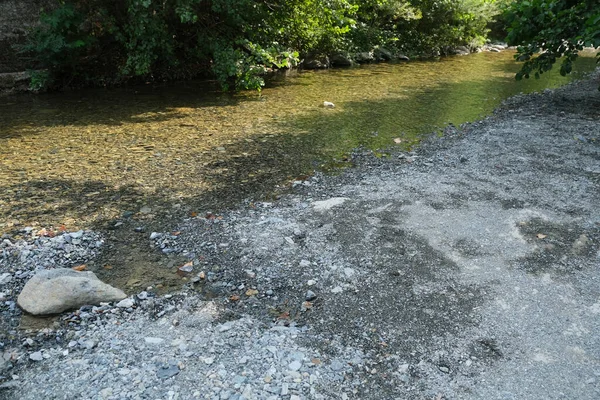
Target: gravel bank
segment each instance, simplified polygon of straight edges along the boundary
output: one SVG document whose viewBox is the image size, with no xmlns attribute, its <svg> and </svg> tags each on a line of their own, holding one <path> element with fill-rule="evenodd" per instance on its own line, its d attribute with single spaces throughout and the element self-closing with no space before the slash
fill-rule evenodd
<svg viewBox="0 0 600 400">
<path fill-rule="evenodd" d="M 273 203 L 248 203 L 231 212 L 197 216 L 174 225 L 172 232 L 148 233 L 148 245 L 155 253 L 175 253 L 189 260 L 180 270 L 190 281 L 180 292 L 158 297 L 151 287 L 121 303 L 89 307 L 59 316 L 51 327 L 40 331 L 17 332 L 19 312 L 13 303 L 29 272 L 44 266 L 36 260 L 50 260 L 59 267 L 66 251 L 83 264 L 94 257 L 103 240 L 96 232 L 82 232 L 77 243 L 59 249 L 67 234 L 58 235 L 63 239 L 5 238 L 0 266 L 3 326 L 0 399 L 475 399 L 600 399 L 600 194 L 600 95 L 597 77 L 556 90 L 509 99 L 492 117 L 459 128 L 449 127 L 443 138 L 429 140 L 415 153 L 397 153 L 382 161 L 360 151 L 355 154 L 356 167 L 334 177 L 318 175 L 297 185 L 292 193 Z"/>
</svg>

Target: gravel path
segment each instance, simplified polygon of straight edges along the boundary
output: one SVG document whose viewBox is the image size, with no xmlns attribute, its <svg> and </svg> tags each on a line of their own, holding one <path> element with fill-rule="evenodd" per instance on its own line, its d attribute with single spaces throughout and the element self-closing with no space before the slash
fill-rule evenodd
<svg viewBox="0 0 600 400">
<path fill-rule="evenodd" d="M 102 236 L 93 232 L 64 233 L 54 238 L 40 238 L 30 231 L 20 242 L 6 236 L 0 247 L 0 293 L 3 333 L 0 346 L 0 399 L 459 399 L 600 399 L 600 220 L 600 95 L 597 76 L 554 91 L 509 99 L 493 116 L 467 126 L 447 128 L 443 138 L 429 140 L 415 153 L 397 153 L 382 161 L 367 153 L 355 153 L 356 167 L 334 177 L 318 175 L 296 185 L 292 193 L 273 203 L 248 203 L 224 214 L 198 216 L 178 223 L 171 232 L 148 233 L 148 246 L 156 253 L 175 253 L 191 261 L 180 268 L 190 282 L 178 293 L 158 297 L 150 287 L 122 303 L 88 307 L 58 316 L 51 328 L 25 332 L 16 330 L 20 314 L 13 301 L 31 272 L 74 257 L 84 263 L 93 258 L 102 244 Z"/>
</svg>

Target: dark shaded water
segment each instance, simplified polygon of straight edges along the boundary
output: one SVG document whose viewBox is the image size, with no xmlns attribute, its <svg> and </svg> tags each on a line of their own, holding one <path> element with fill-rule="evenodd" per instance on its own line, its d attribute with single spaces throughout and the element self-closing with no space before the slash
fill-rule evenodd
<svg viewBox="0 0 600 400">
<path fill-rule="evenodd" d="M 313 72 L 293 72 L 274 80 L 262 93 L 222 94 L 208 83 L 197 82 L 107 90 L 98 89 L 56 94 L 28 95 L 0 98 L 0 233 L 14 231 L 23 226 L 56 227 L 62 225 L 69 230 L 87 227 L 108 227 L 125 214 L 133 213 L 137 224 L 169 223 L 173 218 L 192 213 L 200 213 L 266 194 L 321 166 L 344 164 L 345 155 L 358 146 L 376 149 L 398 146 L 411 147 L 423 135 L 451 123 L 458 125 L 489 113 L 505 98 L 514 94 L 559 86 L 594 68 L 593 54 L 581 58 L 572 77 L 564 78 L 555 73 L 544 75 L 543 79 L 515 82 L 514 73 L 519 69 L 510 51 L 396 64 L 365 65 L 358 68 Z M 334 109 L 322 107 L 325 100 L 336 104 Z M 137 213 L 143 206 L 150 207 L 150 213 Z"/>
</svg>

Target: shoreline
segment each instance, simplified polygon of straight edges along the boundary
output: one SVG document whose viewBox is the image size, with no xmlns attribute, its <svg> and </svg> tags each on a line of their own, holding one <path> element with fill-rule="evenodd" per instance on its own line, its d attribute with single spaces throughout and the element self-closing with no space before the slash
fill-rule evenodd
<svg viewBox="0 0 600 400">
<path fill-rule="evenodd" d="M 232 209 L 215 218 L 189 218 L 179 223 L 177 239 L 163 232 L 148 243 L 154 247 L 169 246 L 194 262 L 189 284 L 179 292 L 160 296 L 147 289 L 133 296 L 134 306 L 126 308 L 105 305 L 60 315 L 58 329 L 16 333 L 14 341 L 3 339 L 0 398 L 81 398 L 291 398 L 483 398 L 554 398 L 562 390 L 567 398 L 596 399 L 599 339 L 593 337 L 599 326 L 594 284 L 600 277 L 597 266 L 600 236 L 597 199 L 600 172 L 597 71 L 594 77 L 541 93 L 511 97 L 488 118 L 459 127 L 447 127 L 444 137 L 424 141 L 414 153 L 395 153 L 390 160 L 379 160 L 367 152 L 355 152 L 355 166 L 334 177 L 317 174 L 275 202 Z M 83 252 L 82 262 L 94 255 Z M 559 317 L 571 315 L 572 323 Z"/>
</svg>

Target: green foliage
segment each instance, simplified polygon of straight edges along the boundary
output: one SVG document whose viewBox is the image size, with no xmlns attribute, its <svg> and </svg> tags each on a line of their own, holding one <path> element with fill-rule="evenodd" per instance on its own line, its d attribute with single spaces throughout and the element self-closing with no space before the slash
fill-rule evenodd
<svg viewBox="0 0 600 400">
<path fill-rule="evenodd" d="M 185 79 L 208 73 L 215 77 L 225 90 L 260 89 L 264 84 L 263 76 L 268 70 L 293 67 L 298 63 L 300 54 L 328 54 L 339 51 L 360 52 L 382 47 L 407 53 L 420 54 L 432 51 L 444 51 L 452 46 L 481 43 L 486 35 L 488 23 L 497 8 L 495 0 L 179 0 L 167 1 L 151 0 L 63 0 L 57 8 L 43 15 L 40 27 L 33 32 L 25 51 L 33 56 L 32 69 L 49 71 L 46 82 L 40 73 L 34 84 L 40 88 L 49 85 L 53 78 L 59 84 L 108 84 L 134 80 Z"/>
<path fill-rule="evenodd" d="M 537 79 L 542 74 L 550 70 L 559 58 L 563 57 L 560 69 L 561 76 L 571 72 L 573 63 L 577 58 L 579 53 L 585 46 L 600 47 L 600 3 L 594 0 L 576 1 L 569 1 L 532 0 L 520 2 L 512 2 L 505 11 L 505 17 L 509 24 L 509 33 L 508 38 L 509 44 L 518 45 L 517 60 L 525 62 L 515 79 L 529 78 L 533 74 Z"/>
<path fill-rule="evenodd" d="M 33 32 L 28 43 L 20 49 L 24 53 L 34 54 L 36 58 L 36 68 L 42 68 L 47 70 L 42 72 L 32 72 L 32 90 L 42 90 L 49 86 L 55 78 L 54 73 L 63 68 L 68 68 L 71 73 L 75 73 L 79 64 L 83 61 L 89 49 L 95 45 L 96 39 L 81 28 L 86 16 L 72 4 L 64 3 L 54 11 L 41 14 L 41 27 Z"/>
</svg>

